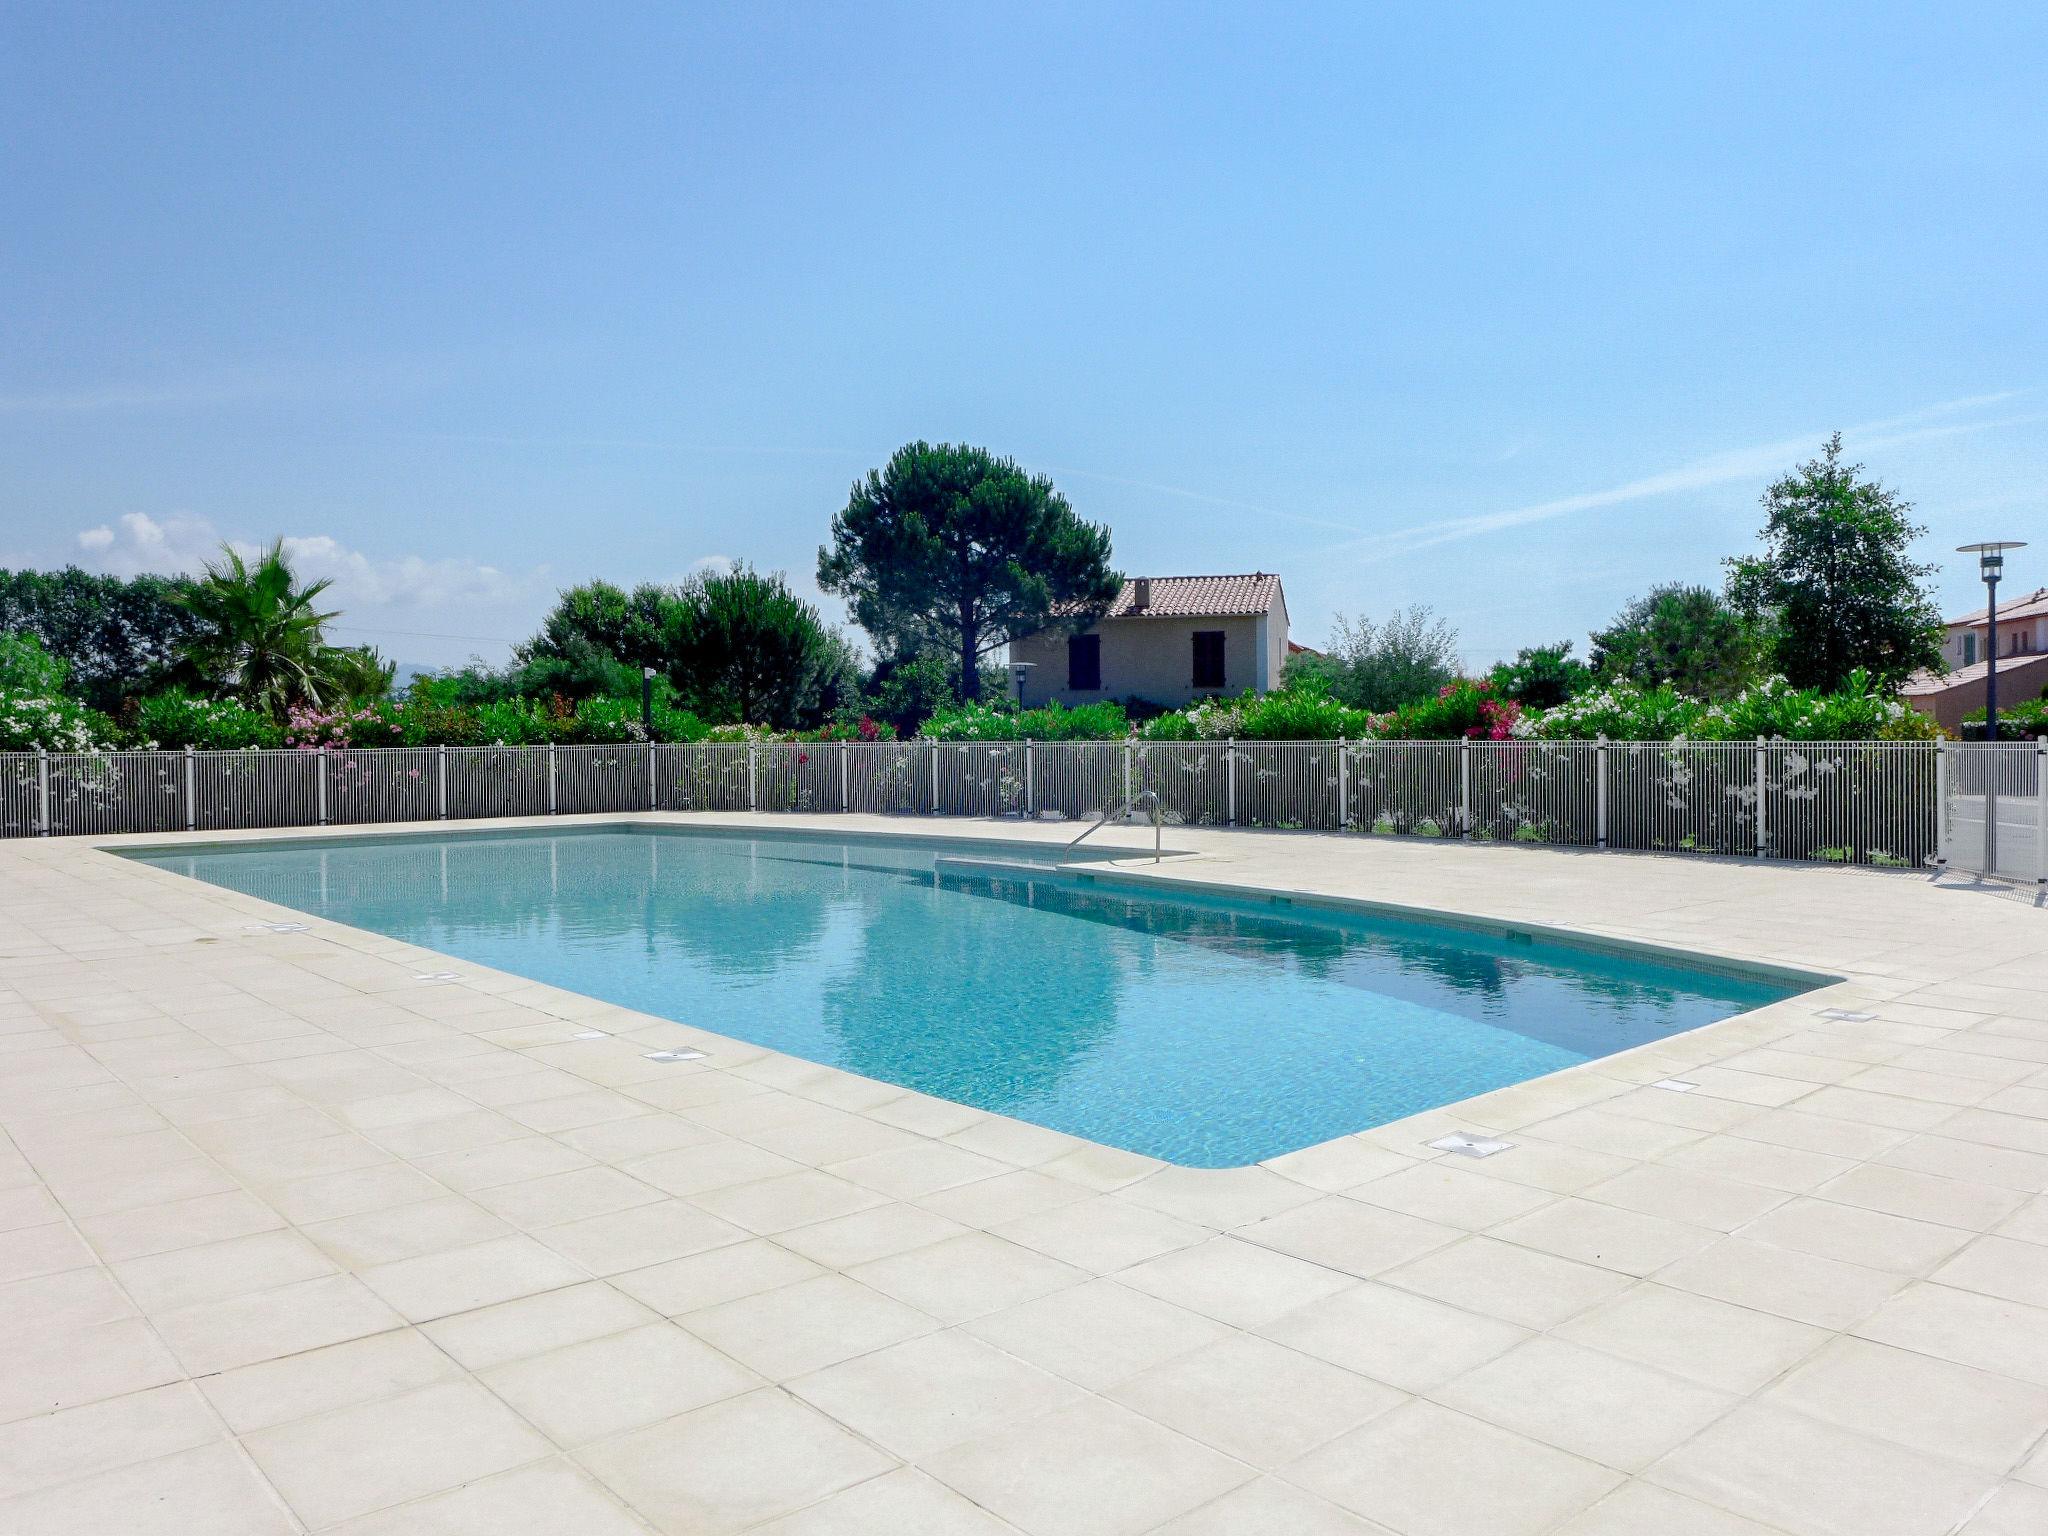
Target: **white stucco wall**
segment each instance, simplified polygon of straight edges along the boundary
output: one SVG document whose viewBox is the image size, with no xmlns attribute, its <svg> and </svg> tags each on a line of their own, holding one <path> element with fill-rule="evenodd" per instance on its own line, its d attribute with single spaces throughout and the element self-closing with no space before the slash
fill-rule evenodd
<svg viewBox="0 0 2048 1536">
<path fill-rule="evenodd" d="M 1137 698 L 1163 706 L 1180 707 L 1201 697 L 1277 687 L 1286 654 L 1287 635 L 1284 607 L 1263 618 L 1185 618 L 1137 617 L 1110 620 L 1089 632 L 1101 635 L 1101 690 L 1078 692 L 1067 689 L 1067 632 L 1047 632 L 1012 643 L 1010 661 L 1032 663 L 1022 700 L 1029 707 L 1056 701 L 1066 705 Z M 1222 687 L 1197 689 L 1193 685 L 1193 635 L 1204 630 L 1224 633 L 1225 679 Z"/>
</svg>

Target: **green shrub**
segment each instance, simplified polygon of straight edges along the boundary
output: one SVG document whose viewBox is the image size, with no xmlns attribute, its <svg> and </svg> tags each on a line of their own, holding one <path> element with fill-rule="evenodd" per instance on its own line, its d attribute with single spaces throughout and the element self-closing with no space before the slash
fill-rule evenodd
<svg viewBox="0 0 2048 1536">
<path fill-rule="evenodd" d="M 230 699 L 205 699 L 178 687 L 144 698 L 135 708 L 129 735 L 137 744 L 152 743 L 163 749 L 192 747 L 201 750 L 231 750 L 249 748 L 274 748 L 282 745 L 283 731 L 268 716 Z"/>
<path fill-rule="evenodd" d="M 983 702 L 941 708 L 928 717 L 919 733 L 921 738 L 945 741 L 1020 741 L 1120 740 L 1129 734 L 1130 724 L 1122 705 L 1113 702 L 1093 703 L 1070 709 L 1056 702 L 1040 708 L 1018 711 L 1014 707 Z"/>
<path fill-rule="evenodd" d="M 0 751 L 32 751 L 39 748 L 54 752 L 82 752 L 110 750 L 117 734 L 112 719 L 67 697 L 0 687 Z"/>
</svg>

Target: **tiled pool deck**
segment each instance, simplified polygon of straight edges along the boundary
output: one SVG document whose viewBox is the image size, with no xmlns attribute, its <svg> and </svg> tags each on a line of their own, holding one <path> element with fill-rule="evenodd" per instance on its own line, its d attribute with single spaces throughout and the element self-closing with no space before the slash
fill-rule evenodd
<svg viewBox="0 0 2048 1536">
<path fill-rule="evenodd" d="M 343 1530 L 351 1536 L 774 1532 L 774 1536 L 1264 1536 L 1638 1536 L 2039 1536 L 2048 1507 L 2048 910 L 1923 875 L 1281 834 L 1174 830 L 1175 876 L 1362 897 L 1583 930 L 1842 974 L 1846 983 L 1678 1038 L 1246 1170 L 1182 1170 L 726 1040 L 445 958 L 54 839 L 0 846 L 0 1532 L 196 1536 Z M 776 816 L 763 825 L 1052 839 L 1062 828 Z M 1428 1140 L 1462 1127 L 1516 1144 L 1485 1161 L 1431 1152 Z M 709 1059 L 664 1065 L 641 1052 L 686 1040 Z"/>
</svg>

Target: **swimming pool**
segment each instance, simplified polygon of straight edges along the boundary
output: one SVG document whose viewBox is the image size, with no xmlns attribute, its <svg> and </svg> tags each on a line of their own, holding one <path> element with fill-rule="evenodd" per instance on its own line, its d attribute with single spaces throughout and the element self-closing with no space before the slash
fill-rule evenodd
<svg viewBox="0 0 2048 1536">
<path fill-rule="evenodd" d="M 935 855 L 976 851 L 924 841 L 626 827 L 274 842 L 135 855 L 172 871 L 730 1037 L 1187 1166 L 1246 1165 L 1711 1022 L 1806 990 L 1790 981 L 1469 927 L 1055 876 L 935 865 Z M 979 852 L 1015 859 L 1015 845 L 985 845 Z"/>
</svg>

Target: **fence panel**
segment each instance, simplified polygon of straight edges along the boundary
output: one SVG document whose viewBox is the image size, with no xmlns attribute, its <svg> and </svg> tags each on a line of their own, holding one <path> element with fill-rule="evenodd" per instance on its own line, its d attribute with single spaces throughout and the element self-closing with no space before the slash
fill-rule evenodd
<svg viewBox="0 0 2048 1536">
<path fill-rule="evenodd" d="M 927 742 L 851 744 L 847 749 L 847 807 L 856 813 L 905 815 L 929 813 L 932 805 L 932 750 Z"/>
<path fill-rule="evenodd" d="M 1752 855 L 1756 852 L 1757 754 L 1753 742 L 1613 742 L 1608 744 L 1608 844 L 1610 848 Z"/>
<path fill-rule="evenodd" d="M 657 778 L 659 809 L 682 811 L 744 811 L 750 809 L 748 748 L 743 745 L 694 744 L 661 746 L 657 750 Z"/>
<path fill-rule="evenodd" d="M 556 747 L 555 752 L 555 809 L 560 815 L 649 810 L 649 745 L 623 742 L 619 744 Z"/>
<path fill-rule="evenodd" d="M 1501 741 L 1468 744 L 1471 832 L 1476 839 L 1591 846 L 1600 841 L 1598 780 L 1600 748 L 1594 742 Z"/>
<path fill-rule="evenodd" d="M 1124 745 L 1119 742 L 1091 742 L 1079 741 L 1034 745 L 1032 756 L 1033 803 L 1038 815 L 1092 820 L 1124 804 Z"/>
<path fill-rule="evenodd" d="M 183 752 L 141 752 L 105 753 L 50 753 L 48 760 L 50 830 L 53 835 L 70 835 L 183 830 L 187 824 Z"/>
<path fill-rule="evenodd" d="M 757 810 L 818 813 L 841 810 L 841 789 L 838 768 L 838 747 L 827 743 L 765 745 L 756 749 Z"/>
<path fill-rule="evenodd" d="M 1436 837 L 1461 835 L 1464 828 L 1458 743 L 1425 741 L 1371 741 L 1348 748 L 1347 789 L 1353 828 L 1380 834 L 1412 834 Z"/>
<path fill-rule="evenodd" d="M 436 750 L 429 748 L 343 749 L 327 753 L 327 813 L 330 824 L 360 824 L 436 819 L 438 810 Z"/>
<path fill-rule="evenodd" d="M 34 836 L 41 831 L 41 801 L 38 770 L 38 754 L 31 752 L 0 752 L 0 837 Z"/>
<path fill-rule="evenodd" d="M 1136 743 L 1133 748 L 1133 795 L 1149 790 L 1158 795 L 1166 821 L 1171 824 L 1224 825 L 1229 817 L 1228 746 L 1223 742 L 1155 743 Z"/>
<path fill-rule="evenodd" d="M 480 746 L 447 748 L 446 756 L 448 816 L 454 818 L 545 815 L 549 810 L 547 749 L 543 747 Z"/>
<path fill-rule="evenodd" d="M 1236 742 L 1226 772 L 1235 776 L 1234 806 L 1236 825 L 1273 828 L 1330 830 L 1339 827 L 1342 814 L 1337 742 Z"/>
<path fill-rule="evenodd" d="M 1895 867 L 1918 867 L 1937 854 L 1936 758 L 1920 744 L 1897 742 L 1797 743 L 1777 742 L 1765 746 L 1764 800 L 1766 849 L 1775 857 Z"/>
<path fill-rule="evenodd" d="M 1940 808 L 1942 844 L 1951 868 L 2024 879 L 2048 880 L 2048 762 L 2036 742 L 1943 744 L 1945 791 Z"/>
<path fill-rule="evenodd" d="M 1024 773 L 1025 748 L 1023 742 L 940 742 L 935 758 L 938 777 L 937 806 L 939 814 L 983 817 L 1022 814 L 1027 803 Z"/>
<path fill-rule="evenodd" d="M 250 750 L 194 753 L 196 827 L 213 830 L 317 825 L 320 821 L 319 780 L 326 767 L 318 753 L 289 750 Z"/>
</svg>

